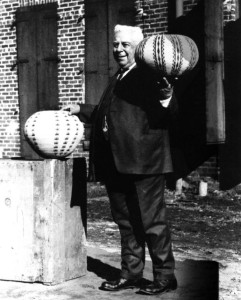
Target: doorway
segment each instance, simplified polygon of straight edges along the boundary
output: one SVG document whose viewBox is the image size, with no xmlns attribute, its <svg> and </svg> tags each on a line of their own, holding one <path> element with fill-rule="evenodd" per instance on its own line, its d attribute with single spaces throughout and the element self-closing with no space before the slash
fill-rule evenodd
<svg viewBox="0 0 241 300">
<path fill-rule="evenodd" d="M 58 108 L 58 81 L 57 66 L 59 62 L 57 52 L 57 3 L 50 3 L 48 4 L 31 6 L 18 8 L 16 14 L 17 53 L 18 79 L 20 114 L 21 144 L 21 156 L 30 159 L 37 159 L 40 157 L 32 149 L 24 137 L 23 130 L 26 120 L 34 113 L 41 110 L 49 110 Z"/>
<path fill-rule="evenodd" d="M 108 82 L 110 77 L 118 70 L 112 54 L 113 29 L 116 24 L 129 25 L 134 25 L 135 19 L 135 9 L 133 0 L 85 0 L 85 32 L 86 36 L 85 45 L 85 83 L 86 81 L 85 92 L 86 96 L 85 103 L 92 104 L 96 104 L 98 103 L 102 93 Z"/>
</svg>

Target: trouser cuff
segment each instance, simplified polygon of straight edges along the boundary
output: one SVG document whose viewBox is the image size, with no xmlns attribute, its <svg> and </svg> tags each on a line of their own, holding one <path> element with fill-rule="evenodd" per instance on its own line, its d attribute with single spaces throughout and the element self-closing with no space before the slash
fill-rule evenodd
<svg viewBox="0 0 241 300">
<path fill-rule="evenodd" d="M 177 279 L 176 278 L 174 273 L 169 274 L 165 274 L 161 273 L 162 274 L 156 274 L 154 277 L 154 279 L 159 280 L 167 279 L 169 280 L 173 279 Z"/>
<path fill-rule="evenodd" d="M 121 277 L 126 279 L 137 280 L 142 278 L 143 277 L 143 273 L 137 274 L 131 274 L 125 271 L 122 271 L 121 273 Z"/>
</svg>

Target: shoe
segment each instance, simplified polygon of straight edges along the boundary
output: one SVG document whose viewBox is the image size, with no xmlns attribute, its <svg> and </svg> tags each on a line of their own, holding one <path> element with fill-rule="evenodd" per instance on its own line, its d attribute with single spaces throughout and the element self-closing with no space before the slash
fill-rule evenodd
<svg viewBox="0 0 241 300">
<path fill-rule="evenodd" d="M 109 281 L 103 282 L 100 288 L 101 290 L 112 291 L 118 291 L 126 289 L 130 289 L 141 286 L 140 285 L 140 279 L 130 279 L 120 278 L 117 280 L 113 281 Z"/>
<path fill-rule="evenodd" d="M 155 280 L 150 284 L 141 288 L 138 293 L 141 294 L 151 295 L 155 295 L 171 291 L 171 290 L 175 290 L 177 287 L 177 280 L 175 279 L 164 279 L 160 280 Z"/>
</svg>

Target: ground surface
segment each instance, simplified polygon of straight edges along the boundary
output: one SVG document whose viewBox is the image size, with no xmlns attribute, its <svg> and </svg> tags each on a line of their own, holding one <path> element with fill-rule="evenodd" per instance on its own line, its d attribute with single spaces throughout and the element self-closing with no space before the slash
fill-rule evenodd
<svg viewBox="0 0 241 300">
<path fill-rule="evenodd" d="M 209 182 L 209 192 L 207 197 L 198 197 L 197 181 L 185 182 L 183 194 L 177 197 L 174 192 L 166 190 L 166 199 L 173 240 L 174 255 L 176 259 L 176 275 L 178 282 L 178 289 L 172 292 L 156 296 L 139 296 L 138 289 L 121 291 L 114 293 L 99 290 L 103 281 L 112 279 L 118 276 L 120 269 L 120 258 L 119 235 L 117 226 L 113 223 L 105 190 L 102 185 L 88 185 L 88 232 L 86 250 L 87 248 L 87 271 L 85 276 L 67 281 L 54 286 L 50 286 L 39 283 L 28 283 L 0 280 L 0 300 L 78 300 L 82 299 L 91 300 L 142 300 L 156 299 L 165 300 L 241 300 L 241 258 L 240 247 L 241 198 L 240 190 L 221 192 L 215 182 Z M 143 280 L 152 280 L 152 263 L 147 254 Z"/>
<path fill-rule="evenodd" d="M 166 190 L 166 200 L 172 235 L 174 254 L 180 260 L 189 258 L 199 260 L 216 261 L 219 265 L 220 289 L 220 299 L 241 299 L 241 197 L 240 190 L 220 191 L 216 182 L 211 180 L 208 183 L 208 193 L 206 197 L 200 197 L 198 193 L 198 181 L 186 181 L 182 194 L 177 197 L 173 191 Z M 108 200 L 103 185 L 88 185 L 88 240 L 90 245 L 97 245 L 111 251 L 119 251 L 119 234 L 117 226 L 113 223 Z"/>
<path fill-rule="evenodd" d="M 184 190 L 183 194 L 177 198 L 173 192 L 166 190 L 166 199 L 171 230 L 174 244 L 181 243 L 182 247 L 194 247 L 223 248 L 227 250 L 231 250 L 235 253 L 241 255 L 241 197 L 237 192 L 231 191 L 222 192 L 214 189 L 209 191 L 206 197 L 199 197 L 194 186 L 189 185 L 188 189 Z M 95 195 L 93 191 L 95 187 L 91 185 L 88 200 L 88 238 L 90 241 L 103 243 L 112 247 L 119 245 L 119 236 L 117 226 L 112 222 L 112 218 L 109 206 L 109 202 L 103 186 L 99 185 L 99 194 Z M 102 226 L 102 222 L 105 222 L 106 226 Z"/>
</svg>

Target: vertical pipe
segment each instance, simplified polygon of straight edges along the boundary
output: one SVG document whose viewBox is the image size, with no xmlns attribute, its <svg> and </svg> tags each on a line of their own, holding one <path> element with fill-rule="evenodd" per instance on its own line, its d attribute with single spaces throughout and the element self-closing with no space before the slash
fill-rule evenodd
<svg viewBox="0 0 241 300">
<path fill-rule="evenodd" d="M 183 0 L 176 0 L 175 11 L 176 9 L 176 18 L 177 18 L 183 15 Z M 182 178 L 181 178 L 176 181 L 176 190 L 175 188 L 176 194 L 177 196 L 181 196 L 182 194 L 182 182 L 183 184 Z"/>
<path fill-rule="evenodd" d="M 236 1 L 238 9 L 237 14 L 237 19 L 241 17 L 241 0 L 238 0 Z"/>
<path fill-rule="evenodd" d="M 176 18 L 177 18 L 183 15 L 183 0 L 176 0 Z"/>
<path fill-rule="evenodd" d="M 207 144 L 219 144 L 225 142 L 225 100 L 223 88 L 223 22 L 223 4 L 221 0 L 204 0 L 204 11 L 205 15 L 204 18 L 205 54 L 205 82 L 206 104 L 206 124 L 207 128 L 206 133 L 207 134 L 206 141 Z"/>
</svg>

